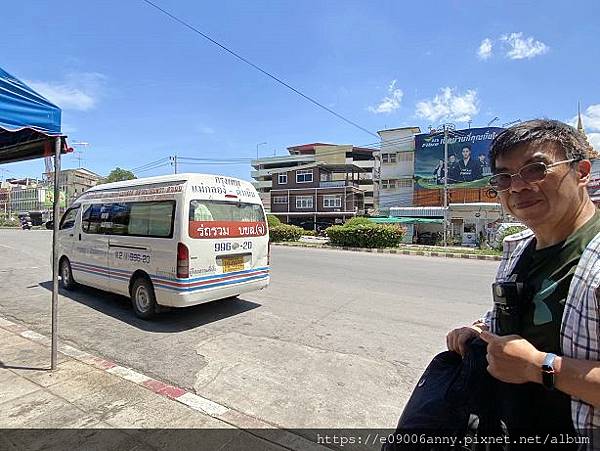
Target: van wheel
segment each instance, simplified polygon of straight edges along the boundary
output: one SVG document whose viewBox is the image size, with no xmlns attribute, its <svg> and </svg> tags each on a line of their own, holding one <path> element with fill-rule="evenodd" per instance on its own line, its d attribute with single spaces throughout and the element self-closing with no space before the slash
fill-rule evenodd
<svg viewBox="0 0 600 451">
<path fill-rule="evenodd" d="M 136 279 L 132 287 L 131 296 L 132 306 L 137 317 L 144 319 L 151 319 L 155 314 L 157 305 L 153 287 L 151 283 L 148 279 L 140 277 Z"/>
<path fill-rule="evenodd" d="M 62 287 L 66 290 L 72 290 L 76 287 L 76 283 L 74 279 L 70 263 L 68 258 L 63 258 L 60 262 L 59 269 L 59 273 L 61 277 L 61 281 Z"/>
</svg>

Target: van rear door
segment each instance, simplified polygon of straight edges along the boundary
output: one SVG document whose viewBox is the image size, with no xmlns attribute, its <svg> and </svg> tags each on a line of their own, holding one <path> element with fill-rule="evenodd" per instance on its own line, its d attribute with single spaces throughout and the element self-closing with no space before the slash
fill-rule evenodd
<svg viewBox="0 0 600 451">
<path fill-rule="evenodd" d="M 251 270 L 261 266 L 266 266 L 266 257 L 268 253 L 268 242 L 266 222 L 263 209 L 260 204 L 246 203 L 237 201 L 203 200 L 191 200 L 190 205 L 190 214 L 188 231 L 189 237 L 195 240 L 191 256 L 191 271 L 193 275 L 212 272 L 225 274 Z M 197 258 L 202 254 L 205 258 Z M 206 256 L 213 256 L 208 260 Z"/>
</svg>

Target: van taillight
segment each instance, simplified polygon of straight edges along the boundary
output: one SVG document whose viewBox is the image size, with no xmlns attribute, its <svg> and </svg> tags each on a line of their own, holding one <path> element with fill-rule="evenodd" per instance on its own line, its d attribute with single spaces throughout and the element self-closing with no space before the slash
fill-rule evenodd
<svg viewBox="0 0 600 451">
<path fill-rule="evenodd" d="M 177 278 L 189 278 L 189 251 L 187 247 L 182 243 L 178 243 L 177 252 Z"/>
</svg>

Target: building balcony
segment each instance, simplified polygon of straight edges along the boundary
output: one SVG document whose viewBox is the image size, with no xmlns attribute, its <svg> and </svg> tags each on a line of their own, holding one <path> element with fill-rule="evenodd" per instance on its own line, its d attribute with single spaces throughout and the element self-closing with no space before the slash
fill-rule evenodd
<svg viewBox="0 0 600 451">
<path fill-rule="evenodd" d="M 290 166 L 292 167 L 299 164 L 306 163 L 315 162 L 315 155 L 286 155 L 284 156 L 265 157 L 257 160 L 254 158 L 251 162 L 251 166 L 257 169 L 260 167 L 280 168 Z"/>
<path fill-rule="evenodd" d="M 252 184 L 257 190 L 262 189 L 268 189 L 272 188 L 272 181 L 270 180 L 266 180 L 268 181 L 253 181 Z"/>
<path fill-rule="evenodd" d="M 352 187 L 359 188 L 359 187 L 358 183 L 356 183 L 349 181 L 341 180 L 343 181 L 322 181 L 319 183 L 319 187 L 322 188 L 329 188 L 348 187 Z"/>
</svg>

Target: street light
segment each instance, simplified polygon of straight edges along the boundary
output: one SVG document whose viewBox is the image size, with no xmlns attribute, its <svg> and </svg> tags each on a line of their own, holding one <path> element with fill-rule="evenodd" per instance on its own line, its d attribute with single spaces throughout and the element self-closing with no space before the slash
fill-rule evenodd
<svg viewBox="0 0 600 451">
<path fill-rule="evenodd" d="M 492 120 L 489 121 L 487 125 L 488 127 L 492 125 L 495 121 L 499 120 L 499 117 L 495 116 Z"/>
<path fill-rule="evenodd" d="M 263 142 L 256 144 L 256 158 L 258 161 L 259 157 L 259 146 L 264 145 L 268 144 L 266 143 L 268 142 Z"/>
</svg>

